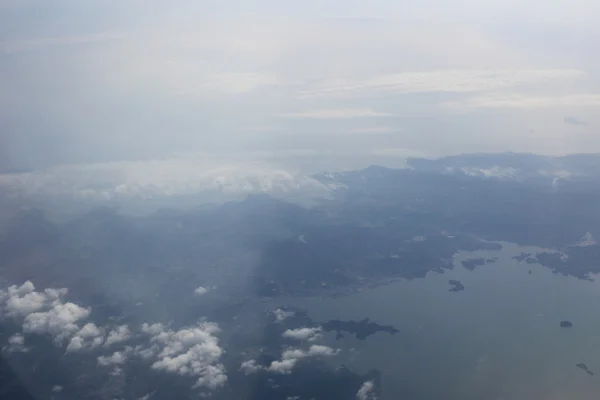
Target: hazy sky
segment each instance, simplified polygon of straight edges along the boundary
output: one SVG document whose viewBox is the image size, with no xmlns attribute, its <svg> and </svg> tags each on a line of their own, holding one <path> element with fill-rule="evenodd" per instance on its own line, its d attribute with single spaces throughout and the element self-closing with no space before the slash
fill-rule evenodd
<svg viewBox="0 0 600 400">
<path fill-rule="evenodd" d="M 5 170 L 71 163 L 149 159 L 182 152 L 237 153 L 250 151 L 356 153 L 406 150 L 432 155 L 476 151 L 530 151 L 540 153 L 600 152 L 599 120 L 600 102 L 600 2 L 594 0 L 515 1 L 448 0 L 402 1 L 383 0 L 223 1 L 0 0 L 0 167 Z"/>
</svg>

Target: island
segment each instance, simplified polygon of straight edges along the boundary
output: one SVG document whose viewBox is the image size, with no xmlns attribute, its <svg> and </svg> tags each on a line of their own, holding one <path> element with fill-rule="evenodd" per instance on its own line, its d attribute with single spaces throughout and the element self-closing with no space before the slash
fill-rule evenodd
<svg viewBox="0 0 600 400">
<path fill-rule="evenodd" d="M 565 320 L 564 320 L 560 322 L 560 327 L 563 328 L 571 328 L 573 326 L 572 322 Z"/>
<path fill-rule="evenodd" d="M 589 369 L 585 363 L 580 363 L 576 364 L 576 367 L 581 369 L 585 371 L 588 375 L 593 376 L 594 376 L 594 373 L 590 370 Z"/>
<path fill-rule="evenodd" d="M 486 264 L 486 259 L 482 258 L 472 258 L 474 259 L 470 259 L 462 261 L 462 265 L 466 268 L 470 270 L 474 270 L 477 266 L 481 266 Z"/>
<path fill-rule="evenodd" d="M 454 280 L 448 280 L 449 284 L 453 286 L 449 289 L 449 291 L 454 292 L 459 292 L 464 290 L 464 286 L 460 281 Z"/>
<path fill-rule="evenodd" d="M 340 339 L 343 338 L 342 332 L 346 332 L 356 335 L 357 339 L 364 340 L 368 337 L 378 332 L 387 332 L 393 335 L 399 332 L 399 330 L 389 325 L 380 325 L 370 321 L 368 317 L 358 322 L 353 321 L 330 320 L 330 321 L 320 324 L 323 330 L 327 332 L 337 332 L 336 339 Z"/>
<path fill-rule="evenodd" d="M 516 261 L 522 262 L 531 257 L 531 255 L 533 254 L 529 253 L 522 252 L 520 255 L 512 257 L 514 258 L 512 259 L 518 260 Z"/>
</svg>

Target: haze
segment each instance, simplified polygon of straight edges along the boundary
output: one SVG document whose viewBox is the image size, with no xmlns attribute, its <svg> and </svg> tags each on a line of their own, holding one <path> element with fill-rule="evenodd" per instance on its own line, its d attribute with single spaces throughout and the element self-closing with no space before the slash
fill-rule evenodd
<svg viewBox="0 0 600 400">
<path fill-rule="evenodd" d="M 141 1 L 59 0 L 53 1 L 0 1 L 0 167 L 4 172 L 36 169 L 66 164 L 144 161 L 190 153 L 222 156 L 322 154 L 354 156 L 407 154 L 438 155 L 472 152 L 514 151 L 553 154 L 600 151 L 600 139 L 595 131 L 600 100 L 600 26 L 597 22 L 600 3 L 589 0 L 520 3 L 516 1 L 361 1 L 183 1 L 173 2 Z"/>
</svg>

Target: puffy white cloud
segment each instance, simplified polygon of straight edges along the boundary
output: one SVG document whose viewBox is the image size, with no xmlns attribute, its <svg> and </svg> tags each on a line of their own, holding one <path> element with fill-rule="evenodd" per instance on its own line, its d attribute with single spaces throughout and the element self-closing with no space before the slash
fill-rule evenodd
<svg viewBox="0 0 600 400">
<path fill-rule="evenodd" d="M 25 316 L 31 313 L 39 310 L 59 300 L 61 296 L 67 293 L 67 289 L 47 289 L 43 292 L 36 292 L 35 287 L 31 281 L 26 281 L 23 285 L 19 286 L 14 285 L 9 287 L 7 292 L 2 292 L 2 300 L 6 303 L 4 308 L 8 316 Z"/>
<path fill-rule="evenodd" d="M 271 372 L 281 373 L 283 374 L 290 373 L 298 361 L 299 360 L 309 357 L 328 356 L 332 356 L 338 353 L 338 350 L 335 350 L 327 346 L 321 345 L 311 345 L 307 352 L 300 349 L 289 349 L 283 352 L 281 360 L 273 361 L 266 369 Z"/>
<path fill-rule="evenodd" d="M 357 392 L 356 395 L 357 400 L 376 400 L 376 398 L 373 392 L 374 386 L 374 382 L 371 380 L 363 383 Z"/>
<path fill-rule="evenodd" d="M 284 320 L 289 317 L 294 316 L 294 312 L 290 311 L 286 311 L 278 308 L 273 311 L 273 313 L 276 319 L 276 321 L 280 322 Z"/>
<path fill-rule="evenodd" d="M 199 287 L 195 289 L 194 294 L 197 296 L 201 296 L 209 292 L 209 289 L 202 286 L 199 286 Z"/>
<path fill-rule="evenodd" d="M 167 329 L 161 324 L 148 325 L 144 324 L 141 330 L 152 336 L 151 341 L 155 347 L 148 349 L 147 356 L 155 358 L 152 368 L 182 375 L 192 376 L 197 378 L 195 386 L 199 388 L 216 389 L 224 385 L 227 379 L 224 366 L 219 362 L 223 352 L 218 343 L 218 339 L 215 335 L 220 332 L 217 324 L 206 322 L 193 327 L 183 329 L 176 331 Z"/>
<path fill-rule="evenodd" d="M 257 361 L 253 360 L 244 361 L 241 364 L 240 370 L 246 374 L 246 376 L 259 371 L 263 368 L 255 362 Z"/>
<path fill-rule="evenodd" d="M 36 291 L 32 281 L 27 281 L 20 286 L 13 285 L 0 293 L 0 299 L 3 304 L 3 309 L 7 315 L 13 318 L 24 317 L 22 328 L 25 333 L 51 334 L 58 344 L 79 332 L 78 337 L 70 345 L 70 350 L 76 350 L 86 346 L 96 346 L 102 342 L 98 340 L 98 328 L 93 324 L 89 324 L 80 330 L 78 321 L 89 316 L 90 310 L 69 302 L 63 302 L 62 297 L 67 294 L 67 289 L 55 289 L 49 288 L 42 291 Z M 85 343 L 89 339 L 90 343 Z"/>
<path fill-rule="evenodd" d="M 10 352 L 27 352 L 28 350 L 25 346 L 25 339 L 23 335 L 17 333 L 9 337 L 7 345 L 3 347 L 3 350 Z"/>
<path fill-rule="evenodd" d="M 292 369 L 293 369 L 297 362 L 297 359 L 286 359 L 279 361 L 277 360 L 272 362 L 268 368 L 267 369 L 268 371 L 282 374 L 286 374 L 291 373 Z"/>
<path fill-rule="evenodd" d="M 77 323 L 80 320 L 88 317 L 90 313 L 90 309 L 83 308 L 73 303 L 69 302 L 66 303 L 58 302 L 47 311 L 30 313 L 25 319 L 23 325 L 24 332 L 29 333 L 36 333 L 41 334 L 50 333 L 59 343 L 79 330 Z"/>
<path fill-rule="evenodd" d="M 313 341 L 321 338 L 321 327 L 315 327 L 311 328 L 305 327 L 306 328 L 290 329 L 286 330 L 283 334 L 282 337 L 298 340 L 302 340 Z"/>
<path fill-rule="evenodd" d="M 98 364 L 102 366 L 109 366 L 120 365 L 124 364 L 127 359 L 127 351 L 123 352 L 122 352 L 116 351 L 118 352 L 114 352 L 111 356 L 101 356 L 97 358 Z"/>
<path fill-rule="evenodd" d="M 87 323 L 72 337 L 66 349 L 67 352 L 76 351 L 86 348 L 95 348 L 102 345 L 104 341 L 104 332 L 93 323 Z"/>
<path fill-rule="evenodd" d="M 104 344 L 107 347 L 113 344 L 119 343 L 127 340 L 131 337 L 131 333 L 127 325 L 121 325 L 115 329 L 111 330 L 108 335 Z"/>
<path fill-rule="evenodd" d="M 165 330 L 165 326 L 163 324 L 159 323 L 153 324 L 151 325 L 147 323 L 143 323 L 142 326 L 142 332 L 143 332 L 150 335 L 156 335 L 164 331 Z"/>
</svg>

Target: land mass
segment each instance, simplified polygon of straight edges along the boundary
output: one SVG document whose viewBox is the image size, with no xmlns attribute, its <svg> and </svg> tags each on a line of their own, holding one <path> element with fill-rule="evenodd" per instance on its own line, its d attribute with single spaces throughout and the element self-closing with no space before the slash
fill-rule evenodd
<svg viewBox="0 0 600 400">
<path fill-rule="evenodd" d="M 449 284 L 453 286 L 449 289 L 449 291 L 454 292 L 459 292 L 464 290 L 465 288 L 460 281 L 456 280 L 448 280 Z"/>
<path fill-rule="evenodd" d="M 370 321 L 368 317 L 358 322 L 352 321 L 331 320 L 321 324 L 322 330 L 329 332 L 333 331 L 337 333 L 338 337 L 343 332 L 353 334 L 360 340 L 364 340 L 368 337 L 378 332 L 386 332 L 393 335 L 399 332 L 399 330 L 389 325 L 380 325 Z"/>
</svg>

